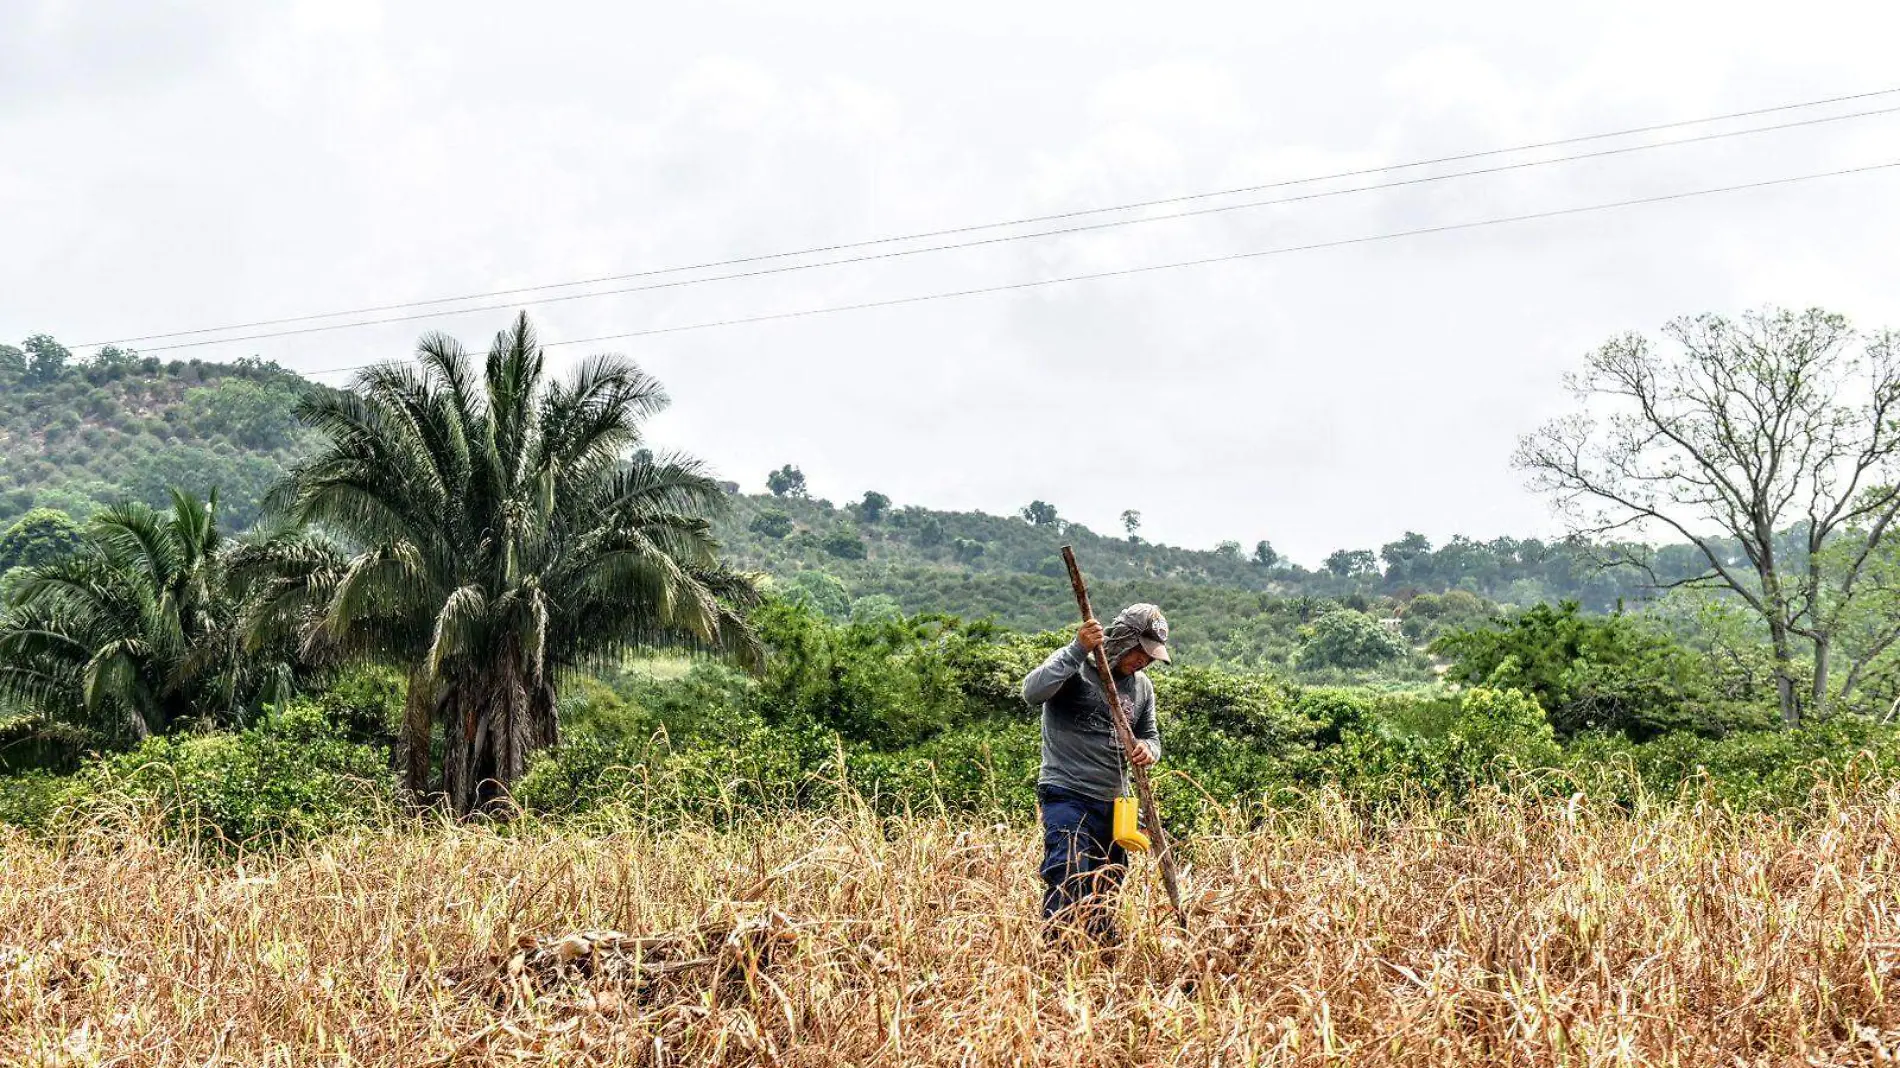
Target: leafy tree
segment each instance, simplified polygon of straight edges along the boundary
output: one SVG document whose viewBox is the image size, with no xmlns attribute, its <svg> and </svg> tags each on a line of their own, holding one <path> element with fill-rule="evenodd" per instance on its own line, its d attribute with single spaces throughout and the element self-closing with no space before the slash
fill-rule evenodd
<svg viewBox="0 0 1900 1068">
<path fill-rule="evenodd" d="M 1367 576 L 1378 573 L 1374 554 L 1369 550 L 1338 550 L 1329 555 L 1324 562 L 1325 569 L 1340 578 L 1351 578 Z"/>
<path fill-rule="evenodd" d="M 1441 594 L 1420 594 L 1403 605 L 1403 632 L 1412 641 L 1428 641 L 1451 631 L 1467 629 L 1490 622 L 1498 613 L 1495 605 L 1466 590 L 1451 590 Z"/>
<path fill-rule="evenodd" d="M 1141 514 L 1139 510 L 1129 509 L 1123 511 L 1120 515 L 1120 521 L 1126 532 L 1129 541 L 1133 543 L 1138 541 L 1138 531 L 1141 525 Z"/>
<path fill-rule="evenodd" d="M 1424 535 L 1408 531 L 1399 540 L 1388 543 L 1381 547 L 1379 555 L 1385 564 L 1388 578 L 1405 578 L 1410 576 L 1417 561 L 1429 559 L 1432 548 L 1430 541 Z"/>
<path fill-rule="evenodd" d="M 986 547 L 984 543 L 973 539 L 959 537 L 953 543 L 954 554 L 959 561 L 966 563 L 972 562 L 985 553 Z"/>
<path fill-rule="evenodd" d="M 1254 563 L 1264 568 L 1271 569 L 1278 563 L 1280 558 L 1278 553 L 1268 541 L 1262 540 L 1256 544 L 1251 557 Z"/>
<path fill-rule="evenodd" d="M 1303 667 L 1361 669 L 1375 667 L 1402 657 L 1407 651 L 1404 642 L 1369 615 L 1348 609 L 1339 609 L 1323 615 L 1300 630 L 1299 664 Z"/>
<path fill-rule="evenodd" d="M 800 469 L 788 464 L 779 469 L 769 472 L 767 478 L 768 489 L 775 496 L 784 497 L 805 498 L 809 496 L 805 477 Z"/>
<path fill-rule="evenodd" d="M 272 449 L 288 443 L 295 427 L 294 413 L 298 398 L 295 392 L 264 385 L 244 378 L 226 377 L 211 385 L 187 390 L 182 408 L 183 418 L 203 437 L 223 436 L 251 449 Z"/>
<path fill-rule="evenodd" d="M 1235 560 L 1240 559 L 1242 550 L 1239 542 L 1232 540 L 1223 540 L 1216 545 L 1215 552 L 1220 556 Z"/>
<path fill-rule="evenodd" d="M 867 491 L 858 507 L 858 511 L 861 518 L 866 524 L 874 524 L 880 521 L 888 509 L 891 502 L 889 497 L 879 492 L 873 491 Z"/>
<path fill-rule="evenodd" d="M 1057 512 L 1054 506 L 1040 500 L 1035 500 L 1021 509 L 1019 515 L 1033 526 L 1042 527 L 1056 525 L 1059 521 Z"/>
<path fill-rule="evenodd" d="M 925 547 L 932 547 L 942 544 L 945 538 L 944 527 L 941 519 L 933 514 L 925 518 L 918 526 L 917 540 L 919 544 Z"/>
<path fill-rule="evenodd" d="M 100 348 L 89 363 L 94 368 L 108 372 L 132 370 L 140 361 L 136 350 L 126 349 L 113 345 L 107 345 Z"/>
<path fill-rule="evenodd" d="M 825 617 L 833 619 L 844 619 L 849 613 L 851 601 L 848 590 L 841 581 L 834 576 L 816 570 L 803 570 L 794 575 L 786 588 L 785 599 L 797 604 L 806 605 Z"/>
<path fill-rule="evenodd" d="M 876 623 L 903 619 L 902 606 L 891 596 L 884 594 L 872 594 L 853 600 L 850 607 L 850 618 L 853 623 Z"/>
<path fill-rule="evenodd" d="M 867 548 L 863 540 L 855 529 L 844 524 L 833 529 L 824 536 L 821 546 L 826 552 L 841 559 L 854 560 L 862 559 L 866 556 Z"/>
<path fill-rule="evenodd" d="M 1700 550 L 1702 567 L 1676 584 L 1714 585 L 1727 589 L 1760 616 L 1770 633 L 1783 723 L 1798 725 L 1804 704 L 1815 715 L 1826 715 L 1836 638 L 1855 609 L 1862 578 L 1900 515 L 1900 333 L 1879 333 L 1860 342 L 1844 318 L 1817 310 L 1783 311 L 1748 314 L 1739 322 L 1711 315 L 1673 321 L 1664 329 L 1675 348 L 1665 352 L 1637 334 L 1613 339 L 1587 358 L 1585 372 L 1570 382 L 1583 410 L 1545 426 L 1521 442 L 1515 461 L 1568 511 L 1574 530 L 1592 537 L 1641 526 L 1672 531 Z M 1804 680 L 1793 647 L 1799 639 L 1812 645 L 1812 659 Z M 1830 568 L 1821 562 L 1836 542 L 1846 542 Z M 1647 566 L 1652 554 L 1637 552 L 1632 562 Z M 1797 532 L 1794 546 L 1783 544 L 1789 530 Z"/>
<path fill-rule="evenodd" d="M 43 565 L 77 550 L 82 542 L 80 528 L 65 511 L 39 508 L 28 512 L 0 535 L 0 575 L 17 566 L 34 567 Z"/>
<path fill-rule="evenodd" d="M 241 587 L 233 582 L 227 566 L 229 551 L 215 521 L 216 505 L 178 493 L 168 513 L 135 503 L 105 509 L 87 525 L 79 550 L 18 572 L 8 588 L 9 611 L 0 621 L 0 690 L 47 720 L 79 729 L 96 740 L 119 744 L 136 741 L 186 722 L 232 725 L 242 722 L 268 702 L 288 696 L 302 671 L 281 645 L 243 648 L 240 639 Z"/>
<path fill-rule="evenodd" d="M 0 344 L 0 376 L 11 378 L 23 377 L 29 368 L 25 351 L 12 345 Z"/>
<path fill-rule="evenodd" d="M 56 341 L 52 336 L 45 334 L 35 334 L 23 341 L 23 347 L 29 358 L 27 376 L 30 381 L 41 383 L 51 382 L 61 377 L 71 356 L 70 351 Z"/>
<path fill-rule="evenodd" d="M 1566 737 L 1588 730 L 1613 731 L 1641 741 L 1678 729 L 1718 734 L 1733 724 L 1714 700 L 1701 660 L 1690 650 L 1626 616 L 1588 617 L 1574 601 L 1557 606 L 1539 605 L 1500 624 L 1446 635 L 1435 642 L 1431 650 L 1452 660 L 1446 677 L 1473 685 L 1520 690 L 1534 697 L 1547 713 L 1557 734 Z"/>
<path fill-rule="evenodd" d="M 788 514 L 778 509 L 765 509 L 756 514 L 748 525 L 748 529 L 764 537 L 774 540 L 781 540 L 791 533 L 794 528 L 794 522 Z"/>
<path fill-rule="evenodd" d="M 583 666 L 649 646 L 712 648 L 756 664 L 759 646 L 739 610 L 758 599 L 751 582 L 721 567 L 707 516 L 727 503 L 714 481 L 691 459 L 623 461 L 642 440 L 642 424 L 667 403 L 660 384 L 623 358 L 602 355 L 585 361 L 564 381 L 552 381 L 525 313 L 498 335 L 481 365 L 446 335 L 425 336 L 413 363 L 382 363 L 363 372 L 348 393 L 311 395 L 300 406 L 301 417 L 328 440 L 318 454 L 294 467 L 282 501 L 291 518 L 332 530 L 361 548 L 345 565 L 298 576 L 291 586 L 310 611 L 306 643 L 337 657 L 389 661 L 410 670 L 404 730 L 405 786 L 420 795 L 428 779 L 431 723 L 444 727 L 442 788 L 455 811 L 467 813 L 519 778 L 532 755 L 558 739 L 557 684 Z"/>
</svg>

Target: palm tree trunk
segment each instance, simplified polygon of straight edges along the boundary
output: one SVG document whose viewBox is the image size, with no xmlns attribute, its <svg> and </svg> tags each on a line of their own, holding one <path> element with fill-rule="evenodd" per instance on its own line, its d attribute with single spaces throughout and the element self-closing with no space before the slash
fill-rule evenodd
<svg viewBox="0 0 1900 1068">
<path fill-rule="evenodd" d="M 500 664 L 502 675 L 493 694 L 495 714 L 492 726 L 493 750 L 492 792 L 498 796 L 525 774 L 528 758 L 534 747 L 533 715 L 530 706 L 531 688 L 522 669 L 522 655 L 518 646 L 510 640 Z"/>
<path fill-rule="evenodd" d="M 506 648 L 494 659 L 495 668 L 465 682 L 458 680 L 454 697 L 450 701 L 444 768 L 444 787 L 455 813 L 465 816 L 501 800 L 524 773 L 531 756 L 556 740 L 554 692 L 550 683 L 525 681 L 518 655 Z"/>
<path fill-rule="evenodd" d="M 400 743 L 404 788 L 412 804 L 420 806 L 426 801 L 431 767 L 430 747 L 436 704 L 434 688 L 427 672 L 419 667 L 410 674 L 406 694 Z"/>
<path fill-rule="evenodd" d="M 459 816 L 469 816 L 482 806 L 494 768 L 494 708 L 490 692 L 480 687 L 487 679 L 477 678 L 475 687 L 459 687 L 451 717 L 452 734 L 445 749 L 444 768 L 444 787 L 453 811 Z"/>
<path fill-rule="evenodd" d="M 556 689 L 552 683 L 544 679 L 533 691 L 531 709 L 533 727 L 531 756 L 543 749 L 559 745 L 558 709 Z"/>
<path fill-rule="evenodd" d="M 445 724 L 443 787 L 453 811 L 462 817 L 501 801 L 524 774 L 536 753 L 559 742 L 557 696 L 553 682 L 541 673 L 512 636 L 475 662 L 490 665 L 488 669 L 439 681 L 434 689 L 439 696 L 430 707 L 441 709 Z M 422 738 L 426 746 L 426 720 Z"/>
</svg>

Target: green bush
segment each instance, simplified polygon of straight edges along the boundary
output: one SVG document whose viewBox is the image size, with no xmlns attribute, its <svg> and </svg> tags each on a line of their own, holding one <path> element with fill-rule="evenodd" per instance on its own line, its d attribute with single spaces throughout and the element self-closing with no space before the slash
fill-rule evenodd
<svg viewBox="0 0 1900 1068">
<path fill-rule="evenodd" d="M 850 754 L 846 767 L 852 789 L 871 798 L 880 810 L 890 812 L 928 808 L 974 811 L 994 815 L 1022 817 L 1033 815 L 1036 777 L 1040 758 L 1040 736 L 1035 721 L 1024 718 L 1017 721 L 966 726 L 939 734 L 925 743 L 894 752 L 861 751 Z"/>
<path fill-rule="evenodd" d="M 1530 694 L 1546 709 L 1559 736 L 1567 737 L 1587 731 L 1613 731 L 1639 741 L 1680 730 L 1715 736 L 1739 726 L 1755 726 L 1760 714 L 1717 698 L 1706 667 L 1694 652 L 1630 616 L 1586 617 L 1574 601 L 1557 606 L 1539 605 L 1497 625 L 1446 635 L 1433 644 L 1433 651 L 1453 660 L 1447 677 L 1477 685 L 1516 688 Z"/>
<path fill-rule="evenodd" d="M 866 558 L 867 550 L 865 542 L 855 529 L 847 525 L 835 528 L 826 534 L 821 541 L 822 548 L 832 556 L 847 560 L 860 560 Z"/>
<path fill-rule="evenodd" d="M 1513 773 L 1556 767 L 1561 755 L 1550 723 L 1536 701 L 1519 691 L 1476 688 L 1459 695 L 1456 715 L 1444 737 L 1439 742 L 1446 789 L 1455 794 L 1479 785 L 1497 782 Z"/>
<path fill-rule="evenodd" d="M 377 748 L 392 749 L 396 744 L 401 730 L 407 686 L 404 677 L 392 668 L 364 665 L 345 670 L 323 690 L 308 699 L 347 740 Z"/>
<path fill-rule="evenodd" d="M 747 529 L 766 538 L 776 541 L 781 540 L 790 534 L 794 528 L 794 523 L 789 515 L 777 509 L 766 509 L 760 511 L 750 522 Z"/>
<path fill-rule="evenodd" d="M 160 815 L 160 828 L 170 836 L 211 845 L 215 849 L 268 848 L 306 840 L 385 817 L 395 800 L 395 786 L 383 752 L 349 741 L 314 702 L 299 701 L 272 713 L 244 732 L 175 735 L 150 738 L 133 750 L 91 765 L 67 781 L 58 803 L 82 810 L 131 801 Z"/>
<path fill-rule="evenodd" d="M 53 819 L 57 810 L 73 785 L 71 777 L 55 775 L 44 771 L 30 771 L 0 778 L 0 824 L 8 824 L 32 830 L 45 829 Z"/>
<path fill-rule="evenodd" d="M 515 801 L 531 811 L 572 816 L 609 805 L 626 808 L 660 824 L 688 818 L 715 823 L 727 822 L 755 812 L 816 804 L 832 796 L 823 772 L 836 761 L 836 737 L 810 724 L 768 724 L 755 715 L 737 711 L 722 717 L 721 730 L 675 736 L 662 729 L 650 735 L 617 737 L 582 732 L 570 737 L 560 748 L 542 754 L 516 786 Z"/>
<path fill-rule="evenodd" d="M 1562 761 L 1579 787 L 1595 795 L 1631 801 L 1639 790 L 1668 799 L 1687 791 L 1704 792 L 1721 802 L 1758 810 L 1796 809 L 1806 804 L 1817 786 L 1842 785 L 1870 775 L 1889 777 L 1900 770 L 1900 727 L 1841 717 L 1787 731 L 1771 730 L 1733 734 L 1716 740 L 1681 731 L 1638 744 L 1608 733 L 1580 736 L 1567 745 Z"/>
<path fill-rule="evenodd" d="M 1356 669 L 1370 668 L 1402 658 L 1408 650 L 1403 640 L 1386 629 L 1379 621 L 1360 611 L 1341 609 L 1322 616 L 1300 630 L 1299 662 L 1302 667 Z"/>
</svg>

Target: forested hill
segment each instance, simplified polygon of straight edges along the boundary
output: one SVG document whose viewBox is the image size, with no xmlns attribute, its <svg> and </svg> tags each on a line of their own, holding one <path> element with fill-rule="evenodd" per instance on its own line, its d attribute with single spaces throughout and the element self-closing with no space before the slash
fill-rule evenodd
<svg viewBox="0 0 1900 1068">
<path fill-rule="evenodd" d="M 734 562 L 806 588 L 834 614 L 848 614 L 852 604 L 874 597 L 867 607 L 990 617 L 1013 627 L 1040 629 L 1066 624 L 1073 607 L 1064 601 L 1059 545 L 1073 542 L 1106 602 L 1144 596 L 1179 606 L 1207 601 L 1208 614 L 1227 620 L 1252 618 L 1282 600 L 1328 599 L 1358 606 L 1460 589 L 1489 601 L 1519 605 L 1573 599 L 1598 612 L 1644 593 L 1632 574 L 1602 570 L 1595 555 L 1576 546 L 1506 538 L 1481 543 L 1457 537 L 1439 547 L 1412 533 L 1382 546 L 1344 547 L 1313 570 L 1280 559 L 1265 540 L 1194 549 L 1152 544 L 1135 533 L 1102 534 L 1063 520 L 1056 505 L 1034 501 L 1013 515 L 936 511 L 869 493 L 861 500 L 838 505 L 805 497 L 802 472 L 789 465 L 769 477 L 776 494 L 745 495 L 730 483 L 732 508 L 718 530 Z M 293 416 L 298 397 L 320 387 L 274 364 L 250 359 L 234 363 L 166 362 L 111 348 L 80 360 L 43 334 L 17 347 L 0 344 L 0 532 L 32 508 L 53 508 L 81 518 L 103 505 L 128 498 L 161 504 L 170 488 L 219 493 L 223 519 L 233 530 L 253 523 L 266 490 L 312 441 Z M 1688 567 L 1686 552 L 1666 549 L 1663 562 Z"/>
<path fill-rule="evenodd" d="M 101 506 L 129 498 L 159 503 L 173 485 L 199 494 L 218 489 L 223 519 L 233 527 L 245 527 L 255 520 L 262 496 L 309 439 L 292 414 L 299 396 L 316 385 L 273 364 L 247 359 L 234 363 L 166 362 L 109 347 L 81 362 L 50 338 L 38 334 L 20 347 L 0 345 L 0 529 L 31 508 L 53 508 L 83 517 Z"/>
<path fill-rule="evenodd" d="M 1059 546 L 1073 543 L 1091 579 L 1145 589 L 1215 588 L 1261 604 L 1262 598 L 1409 599 L 1419 594 L 1464 590 L 1490 601 L 1521 605 L 1574 599 L 1599 612 L 1646 594 L 1633 571 L 1603 569 L 1601 554 L 1573 544 L 1502 538 L 1486 542 L 1455 538 L 1439 548 L 1415 533 L 1379 547 L 1336 551 L 1317 570 L 1284 561 L 1263 541 L 1246 551 L 1235 541 L 1205 551 L 1155 544 L 1127 535 L 1104 535 L 1062 520 L 1055 506 L 1036 501 L 1015 515 L 936 511 L 914 506 L 893 506 L 877 492 L 847 506 L 803 498 L 795 489 L 782 496 L 734 494 L 732 512 L 721 524 L 720 537 L 737 563 L 823 588 L 806 573 L 819 572 L 841 579 L 849 596 L 884 595 L 908 612 L 941 610 L 970 615 L 992 614 L 1014 626 L 1059 625 L 1073 608 L 1047 596 L 1052 580 L 1063 586 Z M 1693 562 L 1685 550 L 1667 549 L 1657 563 L 1663 571 L 1685 571 Z"/>
</svg>

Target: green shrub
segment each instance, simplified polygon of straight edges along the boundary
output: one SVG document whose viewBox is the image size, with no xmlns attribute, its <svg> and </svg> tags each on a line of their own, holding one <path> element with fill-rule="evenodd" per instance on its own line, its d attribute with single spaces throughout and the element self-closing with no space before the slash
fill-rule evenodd
<svg viewBox="0 0 1900 1068">
<path fill-rule="evenodd" d="M 1777 730 L 1737 733 L 1716 740 L 1681 731 L 1638 744 L 1607 733 L 1581 736 L 1567 745 L 1563 762 L 1579 787 L 1592 794 L 1632 801 L 1638 789 L 1663 797 L 1674 797 L 1685 791 L 1705 791 L 1716 800 L 1749 809 L 1772 810 L 1802 808 L 1818 786 L 1846 784 L 1868 775 L 1890 776 L 1900 769 L 1900 727 L 1841 717 L 1787 731 Z"/>
<path fill-rule="evenodd" d="M 1438 742 L 1442 755 L 1447 790 L 1457 793 L 1484 784 L 1497 782 L 1513 773 L 1557 767 L 1561 755 L 1551 725 L 1537 702 L 1519 691 L 1475 688 L 1460 695 L 1456 715 L 1443 739 Z"/>
<path fill-rule="evenodd" d="M 386 815 L 396 796 L 384 753 L 348 740 L 315 703 L 299 701 L 272 713 L 244 732 L 175 735 L 150 738 L 133 750 L 88 766 L 70 780 L 59 801 L 83 809 L 130 800 L 159 814 L 164 832 L 182 839 L 207 843 L 216 849 L 268 848 L 305 840 L 348 827 L 364 825 Z"/>
<path fill-rule="evenodd" d="M 364 665 L 345 670 L 322 691 L 309 699 L 349 741 L 389 750 L 395 746 L 401 730 L 407 686 L 403 676 L 392 668 Z"/>
<path fill-rule="evenodd" d="M 611 805 L 627 808 L 659 824 L 686 818 L 715 823 L 732 821 L 750 813 L 815 804 L 831 796 L 823 774 L 837 753 L 835 736 L 810 724 L 768 724 L 756 716 L 737 713 L 728 718 L 721 732 L 675 737 L 662 730 L 650 736 L 617 738 L 585 733 L 570 737 L 563 745 L 540 756 L 515 788 L 515 800 L 525 808 L 547 814 L 574 815 Z"/>
<path fill-rule="evenodd" d="M 1025 818 L 1034 812 L 1034 791 L 1040 756 L 1040 734 L 1035 721 L 1023 719 L 1013 722 L 978 724 L 944 732 L 921 744 L 894 752 L 861 751 L 850 754 L 846 768 L 851 786 L 886 812 L 935 807 Z"/>
<path fill-rule="evenodd" d="M 747 528 L 752 532 L 774 541 L 781 540 L 793 532 L 794 523 L 790 516 L 778 509 L 764 509 L 754 516 Z"/>
<path fill-rule="evenodd" d="M 1706 668 L 1694 652 L 1629 616 L 1588 617 L 1574 601 L 1557 606 L 1539 605 L 1502 623 L 1440 637 L 1432 650 L 1453 660 L 1447 677 L 1476 685 L 1516 688 L 1532 695 L 1547 712 L 1558 735 L 1566 737 L 1588 731 L 1616 731 L 1638 741 L 1680 730 L 1718 736 L 1747 718 L 1747 714 L 1716 699 Z"/>
<path fill-rule="evenodd" d="M 1361 611 L 1341 609 L 1324 615 L 1299 630 L 1300 642 L 1298 660 L 1302 668 L 1366 669 L 1402 658 L 1408 650 L 1401 637 L 1388 631 L 1379 621 Z"/>
<path fill-rule="evenodd" d="M 850 594 L 844 584 L 837 578 L 821 571 L 803 570 L 777 588 L 787 602 L 808 607 L 827 619 L 841 620 L 849 614 Z"/>
<path fill-rule="evenodd" d="M 862 560 L 868 554 L 865 542 L 855 529 L 847 525 L 842 525 L 826 533 L 821 542 L 821 547 L 832 556 L 848 560 Z"/>
<path fill-rule="evenodd" d="M 41 770 L 0 777 L 0 824 L 8 824 L 32 830 L 41 830 L 48 826 L 72 785 L 72 777 L 55 775 Z"/>
</svg>

